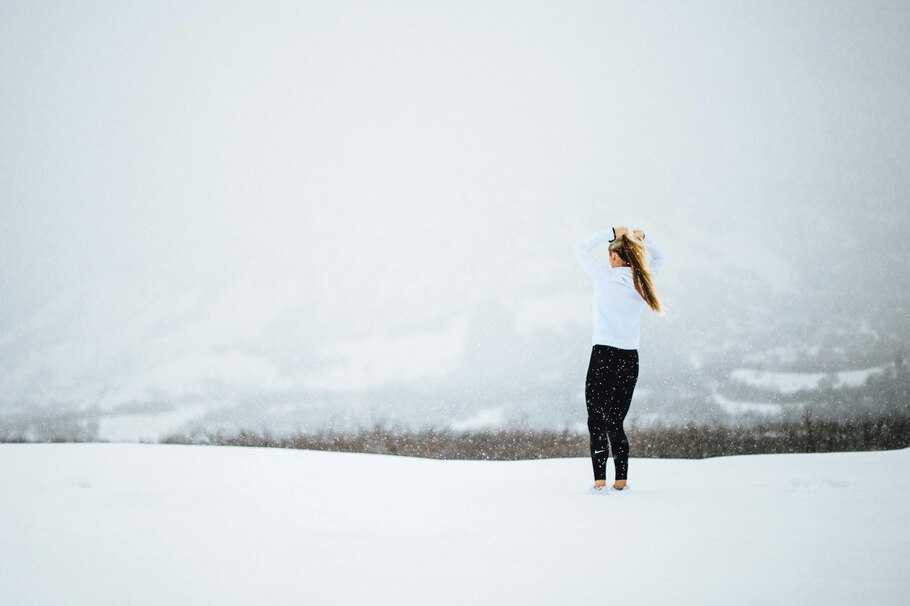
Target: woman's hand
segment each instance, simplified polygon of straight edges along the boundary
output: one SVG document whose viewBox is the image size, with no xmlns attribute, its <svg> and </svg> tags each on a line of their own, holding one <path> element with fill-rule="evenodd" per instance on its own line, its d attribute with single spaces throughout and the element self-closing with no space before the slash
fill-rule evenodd
<svg viewBox="0 0 910 606">
<path fill-rule="evenodd" d="M 643 240 L 644 238 L 644 233 L 640 228 L 636 228 L 633 232 L 634 236 L 638 238 L 639 240 Z"/>
<path fill-rule="evenodd" d="M 612 227 L 614 234 L 614 239 L 620 238 L 624 234 L 628 235 L 628 228 L 624 226 Z"/>
</svg>

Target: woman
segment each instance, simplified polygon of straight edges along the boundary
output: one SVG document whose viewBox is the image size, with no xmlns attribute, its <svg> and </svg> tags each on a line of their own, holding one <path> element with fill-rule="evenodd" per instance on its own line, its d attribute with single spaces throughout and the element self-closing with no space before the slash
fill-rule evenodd
<svg viewBox="0 0 910 606">
<path fill-rule="evenodd" d="M 663 254 L 639 228 L 630 235 L 626 227 L 614 227 L 612 241 L 608 231 L 599 232 L 575 246 L 575 254 L 582 267 L 593 283 L 593 346 L 586 381 L 585 393 L 590 437 L 590 449 L 595 481 L 592 494 L 606 494 L 606 462 L 608 454 L 608 440 L 612 448 L 615 470 L 614 492 L 627 489 L 628 441 L 623 428 L 623 423 L 630 406 L 639 371 L 638 352 L 641 314 L 646 305 L 663 316 L 663 309 L 654 289 L 653 281 L 662 266 Z M 592 250 L 609 240 L 610 268 L 603 266 L 593 257 Z M 651 260 L 649 264 L 646 253 L 650 253 Z"/>
</svg>

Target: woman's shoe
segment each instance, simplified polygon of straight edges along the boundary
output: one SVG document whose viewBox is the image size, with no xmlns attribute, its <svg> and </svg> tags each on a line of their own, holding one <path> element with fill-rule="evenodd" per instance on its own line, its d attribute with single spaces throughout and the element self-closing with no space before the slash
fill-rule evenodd
<svg viewBox="0 0 910 606">
<path fill-rule="evenodd" d="M 596 487 L 592 486 L 588 490 L 588 494 L 595 495 L 607 495 L 610 491 L 609 487 L 605 486 L 601 488 Z"/>
<path fill-rule="evenodd" d="M 630 488 L 630 484 L 627 483 L 622 489 L 618 489 L 612 486 L 610 488 L 610 492 L 613 493 L 618 493 L 627 492 Z"/>
</svg>

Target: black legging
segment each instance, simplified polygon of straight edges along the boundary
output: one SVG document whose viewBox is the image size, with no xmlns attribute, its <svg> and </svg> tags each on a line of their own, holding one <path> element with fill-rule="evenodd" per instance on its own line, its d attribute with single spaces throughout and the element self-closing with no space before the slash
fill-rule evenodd
<svg viewBox="0 0 910 606">
<path fill-rule="evenodd" d="M 623 480 L 627 478 L 629 447 L 627 438 L 623 428 L 623 422 L 630 406 L 639 371 L 638 351 L 597 344 L 592 349 L 585 390 L 590 438 L 590 448 L 595 480 L 605 480 L 608 440 L 612 448 L 616 480 Z"/>
</svg>

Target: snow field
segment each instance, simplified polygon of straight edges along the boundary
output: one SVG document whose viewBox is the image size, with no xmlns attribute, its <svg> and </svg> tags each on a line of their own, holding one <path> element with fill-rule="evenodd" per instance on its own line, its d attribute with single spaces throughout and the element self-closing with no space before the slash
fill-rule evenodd
<svg viewBox="0 0 910 606">
<path fill-rule="evenodd" d="M 904 604 L 910 589 L 910 538 L 907 515 L 910 492 L 910 449 L 886 452 L 742 456 L 703 460 L 633 459 L 630 463 L 630 493 L 595 497 L 586 493 L 592 477 L 586 458 L 512 462 L 442 461 L 387 456 L 257 448 L 101 443 L 97 444 L 0 444 L 0 603 L 41 605 L 98 604 L 596 604 Z"/>
</svg>

